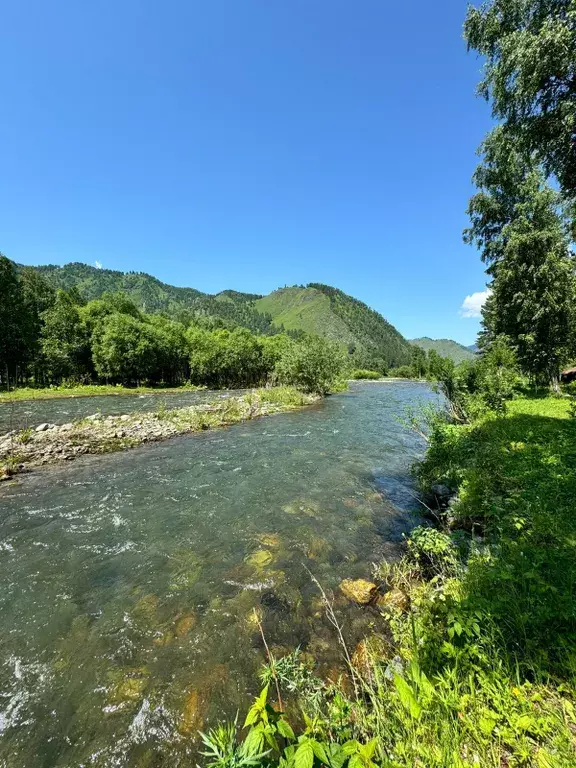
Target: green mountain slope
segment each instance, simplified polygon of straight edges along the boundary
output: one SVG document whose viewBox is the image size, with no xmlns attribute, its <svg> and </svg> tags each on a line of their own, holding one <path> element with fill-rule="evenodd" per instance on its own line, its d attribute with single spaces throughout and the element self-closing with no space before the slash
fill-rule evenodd
<svg viewBox="0 0 576 768">
<path fill-rule="evenodd" d="M 274 324 L 288 329 L 320 334 L 345 345 L 354 356 L 359 367 L 368 366 L 396 367 L 410 362 L 410 345 L 399 332 L 378 313 L 371 309 L 367 305 L 337 289 L 317 283 L 306 286 L 280 289 L 256 301 L 254 307 L 271 315 Z"/>
<path fill-rule="evenodd" d="M 411 340 L 410 343 L 420 347 L 427 351 L 432 349 L 442 356 L 451 358 L 455 363 L 459 363 L 465 360 L 471 360 L 475 358 L 475 353 L 469 348 L 449 339 L 433 339 L 425 337 Z"/>
<path fill-rule="evenodd" d="M 72 263 L 61 267 L 52 265 L 35 268 L 54 286 L 68 290 L 75 288 L 86 300 L 100 297 L 104 292 L 126 292 L 136 304 L 147 312 L 155 313 L 162 312 L 184 320 L 193 319 L 229 325 L 241 325 L 254 332 L 268 334 L 284 329 L 290 332 L 314 333 L 328 338 L 348 348 L 354 366 L 383 369 L 410 363 L 410 345 L 395 328 L 380 315 L 363 303 L 337 289 L 321 284 L 280 289 L 266 296 L 227 290 L 215 295 L 209 295 L 195 289 L 171 286 L 145 273 L 127 273 L 97 268 L 79 263 Z"/>
<path fill-rule="evenodd" d="M 329 297 L 314 288 L 290 287 L 281 289 L 259 299 L 255 303 L 255 308 L 259 311 L 269 314 L 275 326 L 283 327 L 287 330 L 299 330 L 320 335 L 346 344 L 354 342 L 354 338 L 346 323 L 332 313 Z"/>
</svg>

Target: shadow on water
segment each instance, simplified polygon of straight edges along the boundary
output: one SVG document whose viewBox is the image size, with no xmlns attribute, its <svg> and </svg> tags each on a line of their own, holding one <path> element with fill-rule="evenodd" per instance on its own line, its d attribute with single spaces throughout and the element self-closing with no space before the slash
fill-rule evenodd
<svg viewBox="0 0 576 768">
<path fill-rule="evenodd" d="M 335 595 L 341 578 L 369 576 L 371 562 L 397 553 L 400 536 L 416 522 L 409 469 L 424 450 L 420 440 L 397 421 L 406 405 L 437 397 L 422 385 L 407 383 L 353 386 L 350 393 L 332 397 L 319 406 L 107 456 L 86 458 L 71 465 L 40 471 L 1 491 L 0 570 L 4 587 L 0 595 L 0 764 L 35 766 L 191 765 L 197 730 L 246 707 L 246 695 L 258 692 L 257 672 L 264 658 L 254 608 L 261 620 L 269 643 L 277 655 L 299 646 L 315 658 L 320 675 L 341 668 L 340 653 L 304 564 Z M 337 596 L 335 604 L 351 644 L 360 640 L 374 616 Z"/>
</svg>

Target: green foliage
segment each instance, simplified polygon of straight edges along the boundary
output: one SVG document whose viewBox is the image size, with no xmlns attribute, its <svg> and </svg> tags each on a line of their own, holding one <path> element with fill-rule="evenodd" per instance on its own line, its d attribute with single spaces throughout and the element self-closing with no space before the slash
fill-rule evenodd
<svg viewBox="0 0 576 768">
<path fill-rule="evenodd" d="M 220 726 L 207 734 L 201 734 L 202 741 L 207 748 L 201 753 L 208 758 L 207 768 L 231 768 L 248 765 L 266 765 L 281 768 L 366 768 L 376 768 L 375 760 L 378 749 L 377 740 L 372 740 L 364 744 L 354 738 L 341 743 L 317 736 L 317 724 L 307 717 L 304 732 L 297 736 L 284 714 L 274 709 L 268 702 L 268 685 L 266 685 L 248 712 L 244 725 L 247 732 L 243 741 L 239 739 L 237 723 Z"/>
<path fill-rule="evenodd" d="M 293 343 L 286 347 L 276 366 L 275 372 L 279 382 L 299 387 L 308 392 L 312 392 L 324 395 L 330 392 L 343 374 L 345 364 L 343 352 L 338 346 L 320 337 L 309 337 L 305 343 Z"/>
<path fill-rule="evenodd" d="M 266 370 L 262 346 L 259 339 L 245 329 L 239 328 L 232 331 L 225 330 L 209 331 L 194 327 L 189 329 L 187 336 L 190 352 L 190 376 L 195 381 L 209 386 L 222 387 L 254 386 L 265 380 L 270 370 Z M 274 357 L 269 347 L 267 362 L 272 363 Z"/>
<path fill-rule="evenodd" d="M 44 365 L 50 377 L 59 380 L 66 378 L 75 379 L 79 381 L 90 376 L 91 368 L 89 341 L 85 327 L 82 323 L 78 301 L 75 295 L 59 290 L 56 294 L 54 303 L 42 314 L 43 324 L 40 341 Z"/>
<path fill-rule="evenodd" d="M 489 0 L 477 8 L 469 7 L 465 25 L 465 37 L 469 47 L 485 58 L 484 77 L 479 87 L 480 94 L 492 103 L 493 116 L 502 122 L 518 148 L 524 154 L 535 153 L 539 163 L 558 179 L 565 194 L 573 198 L 576 193 L 576 155 L 574 151 L 574 136 L 576 121 L 576 36 L 574 0 Z"/>
<path fill-rule="evenodd" d="M 392 378 L 402 378 L 409 379 L 413 377 L 414 373 L 412 366 L 408 365 L 404 365 L 396 368 L 390 368 L 388 375 Z"/>
<path fill-rule="evenodd" d="M 457 569 L 458 565 L 457 550 L 450 536 L 434 528 L 419 526 L 411 532 L 407 541 L 408 557 L 414 561 L 424 575 L 429 578 L 441 574 L 453 574 Z"/>
<path fill-rule="evenodd" d="M 16 441 L 20 443 L 25 445 L 25 444 L 29 443 L 32 437 L 32 428 L 28 427 L 21 430 L 16 436 Z"/>
<path fill-rule="evenodd" d="M 383 376 L 380 372 L 364 369 L 355 369 L 350 372 L 349 377 L 355 380 L 377 380 L 383 378 Z"/>
<path fill-rule="evenodd" d="M 329 298 L 331 312 L 342 320 L 353 337 L 353 343 L 349 350 L 358 367 L 372 367 L 383 372 L 392 367 L 410 363 L 410 345 L 394 327 L 378 313 L 362 302 L 333 287 L 318 283 L 311 283 L 307 288 L 317 290 Z"/>
<path fill-rule="evenodd" d="M 480 191 L 470 201 L 471 226 L 466 233 L 466 239 L 478 245 L 492 279 L 492 295 L 484 313 L 484 344 L 504 335 L 515 350 L 523 370 L 535 377 L 542 377 L 556 386 L 560 367 L 572 354 L 574 341 L 571 331 L 575 318 L 574 303 L 576 292 L 574 256 L 570 252 L 560 209 L 559 194 L 545 183 L 545 178 L 532 159 L 519 153 L 512 138 L 502 127 L 498 127 L 487 138 L 482 147 L 484 158 L 475 175 L 475 181 Z"/>
</svg>

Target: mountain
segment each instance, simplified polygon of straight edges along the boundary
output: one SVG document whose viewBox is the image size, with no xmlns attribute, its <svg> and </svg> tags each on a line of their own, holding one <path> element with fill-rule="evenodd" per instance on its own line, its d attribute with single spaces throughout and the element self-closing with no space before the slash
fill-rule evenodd
<svg viewBox="0 0 576 768">
<path fill-rule="evenodd" d="M 480 350 L 479 345 L 475 343 L 471 345 L 466 346 L 468 347 L 466 348 L 474 353 L 478 353 Z"/>
<path fill-rule="evenodd" d="M 410 362 L 410 344 L 388 321 L 365 304 L 335 288 L 320 283 L 279 289 L 266 296 L 227 290 L 214 295 L 207 294 L 192 288 L 181 288 L 164 283 L 150 275 L 139 272 L 123 272 L 98 268 L 80 263 L 71 263 L 63 266 L 52 265 L 36 267 L 37 271 L 56 287 L 68 290 L 75 289 L 86 300 L 97 298 L 105 292 L 125 292 L 143 310 L 150 313 L 164 313 L 185 321 L 203 318 L 209 322 L 213 320 L 225 325 L 239 325 L 257 333 L 268 334 L 283 330 L 293 333 L 316 333 L 346 346 L 358 367 L 396 367 Z"/>
<path fill-rule="evenodd" d="M 37 271 L 56 287 L 68 290 L 75 288 L 85 300 L 89 300 L 100 297 L 104 292 L 125 292 L 140 308 L 149 313 L 164 313 L 183 320 L 196 316 L 217 318 L 224 322 L 244 326 L 257 333 L 272 333 L 271 318 L 253 308 L 253 301 L 261 297 L 256 294 L 248 294 L 227 290 L 215 295 L 207 294 L 193 288 L 182 288 L 167 284 L 148 274 L 139 272 L 123 272 L 98 268 L 76 262 L 61 266 L 52 265 L 35 267 Z"/>
<path fill-rule="evenodd" d="M 282 288 L 254 302 L 254 307 L 270 316 L 274 325 L 289 330 L 298 330 L 321 335 L 347 346 L 350 352 L 356 354 L 359 365 L 368 365 L 369 361 L 382 361 L 388 368 L 410 363 L 410 345 L 396 329 L 378 313 L 362 302 L 333 287 L 318 283 L 311 283 L 305 287 L 301 286 Z"/>
<path fill-rule="evenodd" d="M 459 363 L 465 360 L 471 360 L 475 358 L 475 352 L 470 348 L 462 345 L 450 339 L 433 339 L 426 337 L 416 339 L 412 339 L 410 343 L 420 347 L 427 351 L 431 349 L 435 350 L 439 355 L 451 358 L 455 363 Z"/>
</svg>

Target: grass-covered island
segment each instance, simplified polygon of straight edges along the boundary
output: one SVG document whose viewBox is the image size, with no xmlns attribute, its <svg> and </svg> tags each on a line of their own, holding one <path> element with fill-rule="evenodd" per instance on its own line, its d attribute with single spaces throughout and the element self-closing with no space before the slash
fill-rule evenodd
<svg viewBox="0 0 576 768">
<path fill-rule="evenodd" d="M 5 479 L 34 467 L 73 459 L 85 454 L 99 454 L 127 449 L 149 442 L 161 440 L 183 434 L 224 426 L 251 419 L 312 404 L 319 399 L 319 395 L 304 393 L 292 387 L 277 387 L 266 389 L 254 390 L 248 394 L 177 409 L 169 409 L 164 406 L 155 412 L 136 412 L 124 415 L 103 417 L 97 413 L 81 420 L 60 425 L 46 423 L 20 430 L 11 431 L 0 438 L 0 480 Z"/>
<path fill-rule="evenodd" d="M 44 387 L 35 387 L 25 386 L 7 390 L 0 390 L 0 404 L 7 404 L 15 402 L 51 399 L 119 395 L 164 394 L 177 394 L 202 390 L 207 388 L 188 384 L 176 387 L 126 386 L 119 384 L 77 384 L 55 385 Z"/>
</svg>

